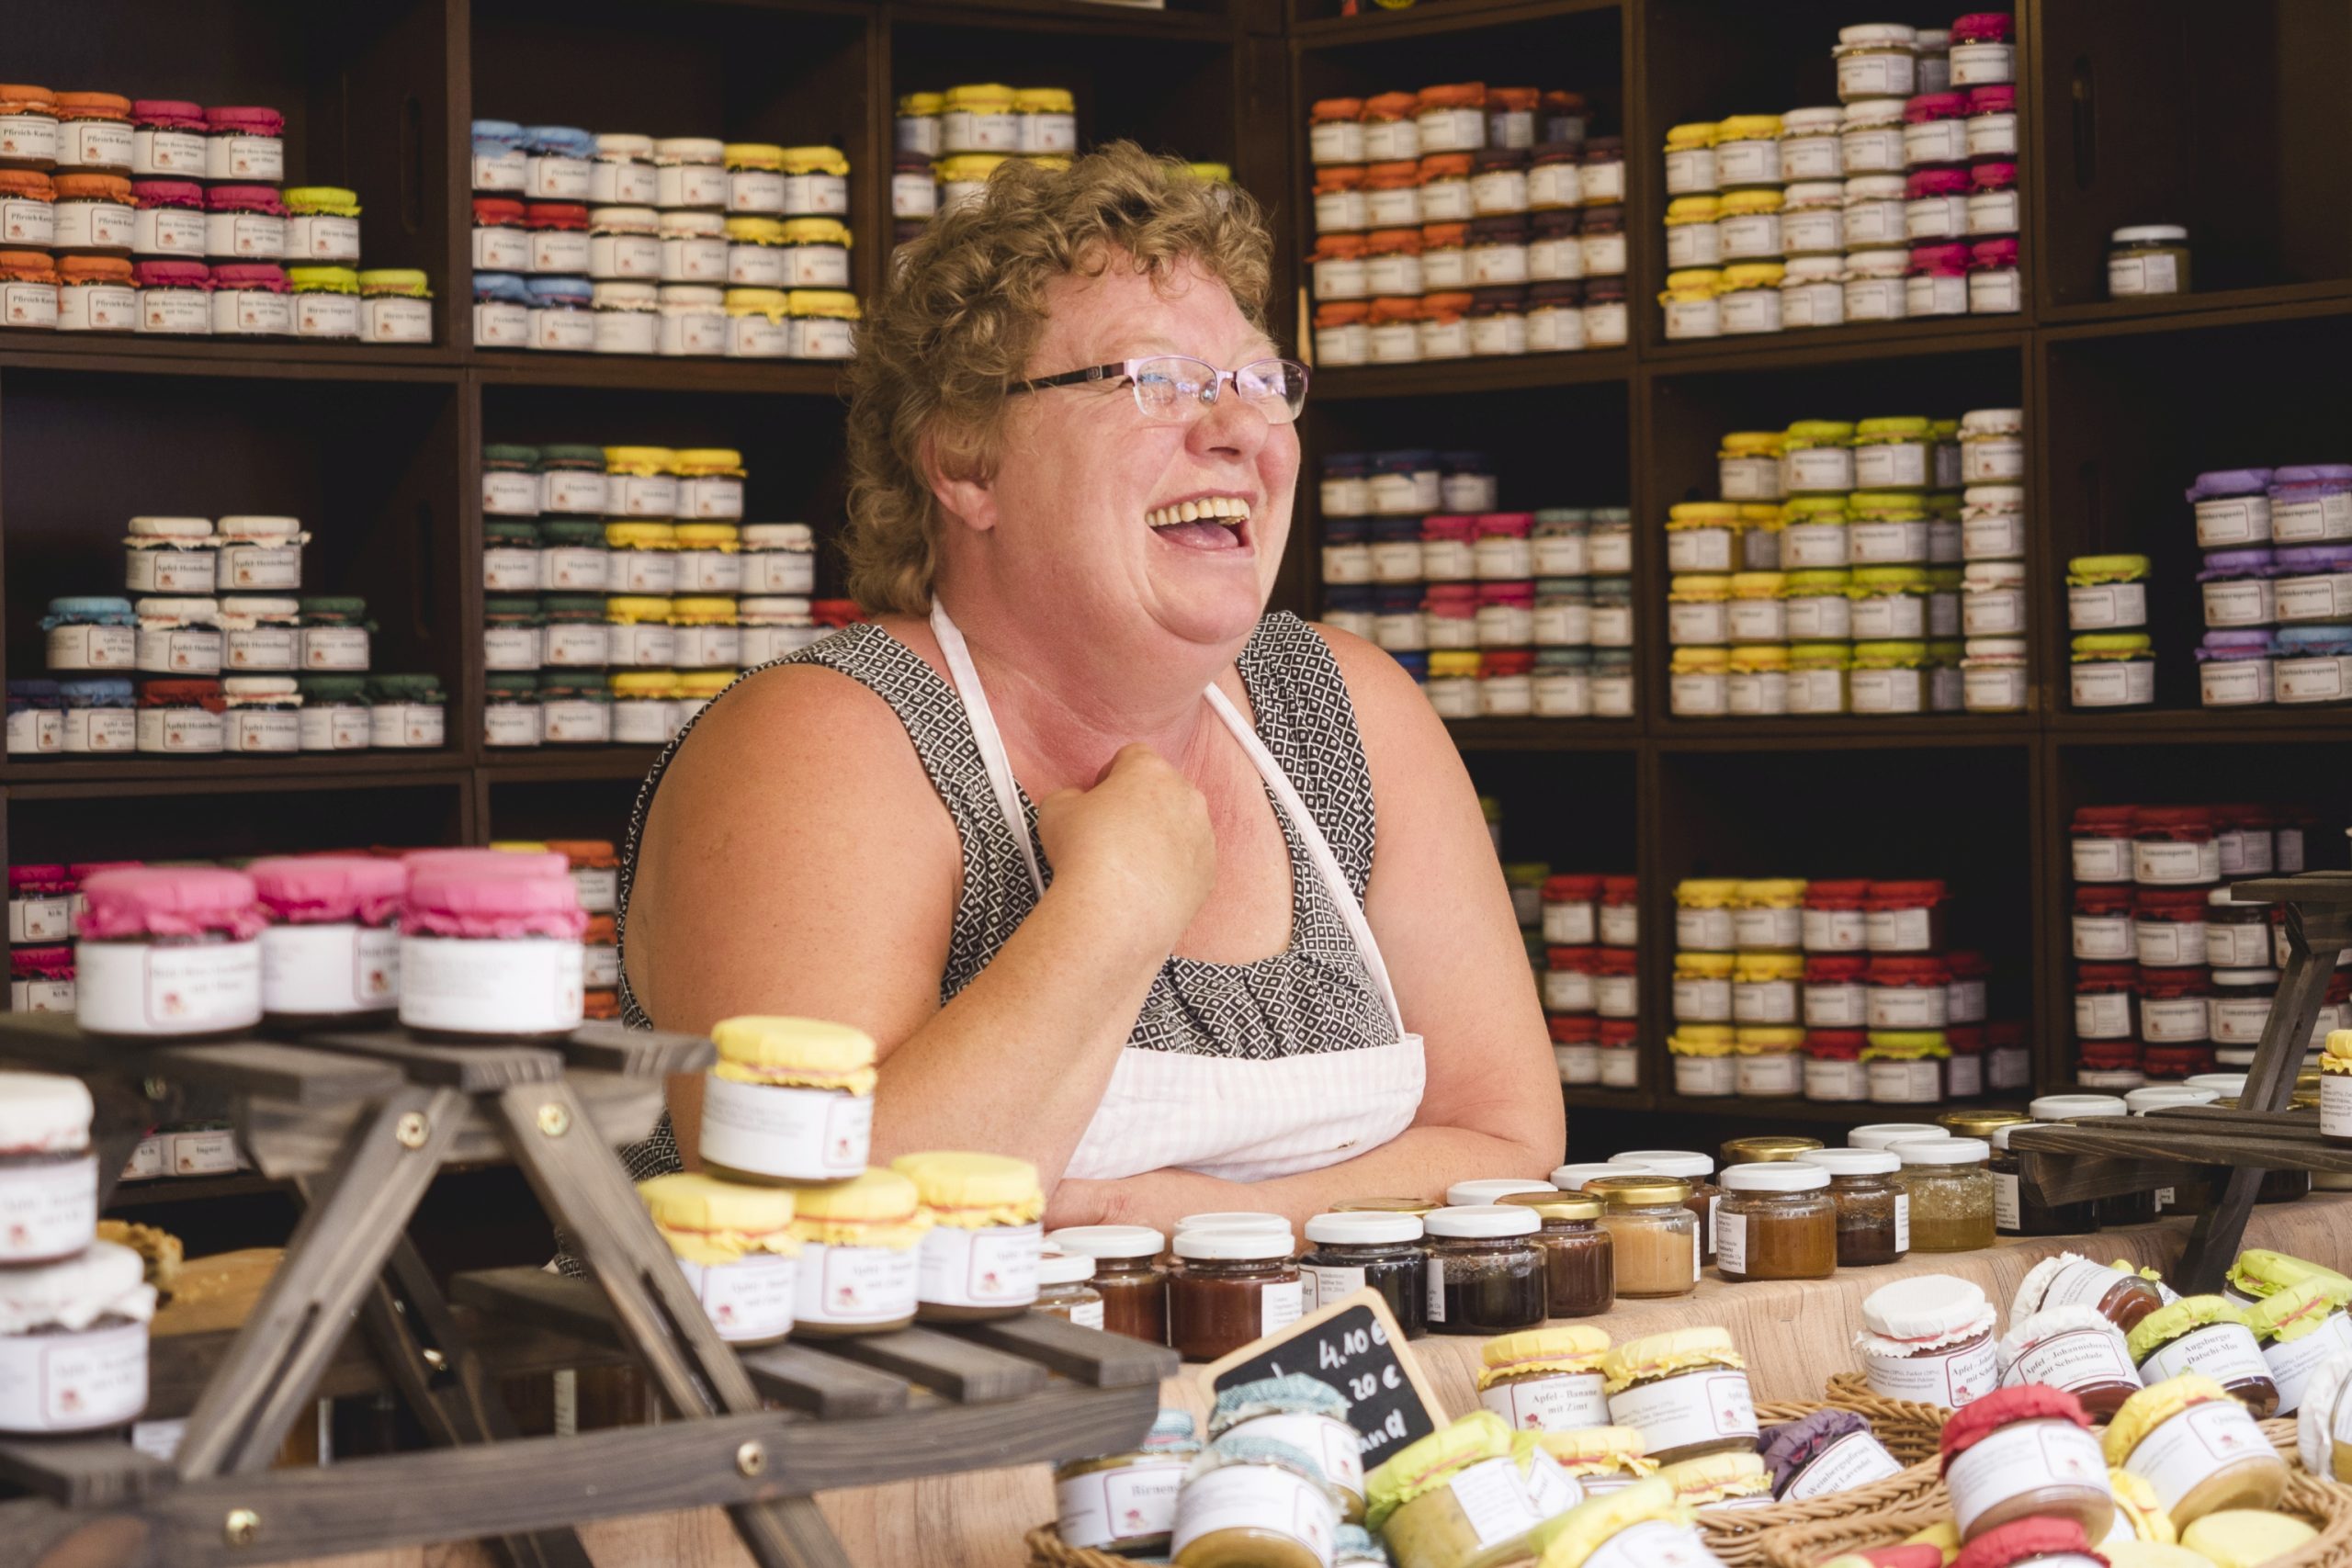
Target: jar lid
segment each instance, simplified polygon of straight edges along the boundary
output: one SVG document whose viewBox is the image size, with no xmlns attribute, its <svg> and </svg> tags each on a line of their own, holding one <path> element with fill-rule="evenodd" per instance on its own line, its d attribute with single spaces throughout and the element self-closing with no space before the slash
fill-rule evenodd
<svg viewBox="0 0 2352 1568">
<path fill-rule="evenodd" d="M 1890 1147 L 1905 1165 L 1931 1166 L 1974 1164 L 1990 1159 L 1990 1145 L 1983 1138 L 1954 1136 L 1948 1133 L 1940 1138 L 1897 1142 Z"/>
<path fill-rule="evenodd" d="M 1293 1247 L 1292 1233 L 1285 1222 L 1277 1229 L 1189 1228 L 1181 1221 L 1171 1249 L 1180 1258 L 1212 1260 L 1251 1260 L 1286 1258 L 1291 1256 Z"/>
<path fill-rule="evenodd" d="M 1080 1284 L 1090 1280 L 1094 1270 L 1094 1259 L 1081 1255 L 1046 1253 L 1039 1258 L 1036 1273 L 1037 1283 L 1041 1286 L 1064 1286 Z"/>
<path fill-rule="evenodd" d="M 1737 1191 L 1782 1192 L 1811 1190 L 1828 1187 L 1830 1171 L 1810 1164 L 1792 1160 L 1732 1166 L 1722 1172 L 1721 1185 L 1727 1190 Z"/>
<path fill-rule="evenodd" d="M 82 1079 L 65 1075 L 20 1072 L 0 1072 L 0 1155 L 77 1152 L 87 1147 L 95 1101 Z M 49 868 L 62 875 L 63 867 Z"/>
<path fill-rule="evenodd" d="M 117 1315 L 145 1322 L 153 1316 L 155 1290 L 144 1281 L 144 1263 L 137 1251 L 100 1239 L 71 1258 L 51 1263 L 14 1267 L 0 1271 L 0 1335 L 17 1336 L 53 1326 L 72 1332 L 85 1329 L 105 1316 Z"/>
<path fill-rule="evenodd" d="M 1258 1231 L 1263 1233 L 1288 1232 L 1290 1223 L 1281 1214 L 1260 1211 L 1216 1211 L 1180 1216 L 1176 1227 L 1179 1232 L 1196 1229 L 1231 1229 Z"/>
<path fill-rule="evenodd" d="M 1529 1208 L 1544 1220 L 1565 1220 L 1582 1221 L 1598 1219 L 1602 1208 L 1601 1200 L 1587 1194 L 1553 1189 L 1542 1193 L 1529 1192 L 1505 1195 L 1497 1201 L 1498 1206 Z"/>
<path fill-rule="evenodd" d="M 2072 1118 L 2125 1115 L 2129 1108 L 2121 1097 L 2096 1094 L 2059 1094 L 2037 1097 L 2030 1101 L 2029 1111 L 2036 1122 L 2055 1122 Z"/>
<path fill-rule="evenodd" d="M 2114 230 L 2109 242 L 2116 245 L 2181 243 L 2188 239 L 2188 231 L 2185 227 L 2160 224 L 2125 227 Z"/>
<path fill-rule="evenodd" d="M 1532 1209 L 1484 1203 L 1465 1206 L 1451 1206 L 1432 1212 L 1425 1220 L 1426 1234 L 1433 1237 L 1458 1238 L 1501 1238 L 1535 1234 L 1542 1223 Z"/>
<path fill-rule="evenodd" d="M 1453 1183 L 1446 1190 L 1446 1203 L 1448 1207 L 1488 1206 L 1506 1194 L 1534 1192 L 1550 1193 L 1558 1190 L 1550 1182 L 1522 1179 L 1477 1179 Z"/>
<path fill-rule="evenodd" d="M 2154 1109 L 2186 1105 L 2210 1104 L 2222 1098 L 2218 1091 L 2208 1088 L 2192 1087 L 2185 1083 L 2145 1087 L 2128 1091 L 2123 1098 L 2129 1113 L 2137 1116 Z"/>
<path fill-rule="evenodd" d="M 1310 1216 L 1305 1223 L 1304 1233 L 1307 1241 L 1345 1245 L 1380 1245 L 1414 1242 L 1422 1236 L 1424 1227 L 1420 1216 L 1409 1213 L 1332 1212 Z"/>
<path fill-rule="evenodd" d="M 1713 1172 L 1715 1163 L 1708 1155 L 1694 1151 L 1659 1149 L 1623 1151 L 1610 1157 L 1608 1164 L 1678 1178 L 1703 1179 Z"/>
<path fill-rule="evenodd" d="M 1167 1247 L 1167 1236 L 1156 1228 L 1137 1225 L 1097 1225 L 1063 1228 L 1047 1234 L 1046 1241 L 1059 1247 L 1065 1254 L 1099 1258 L 1153 1258 Z"/>
<path fill-rule="evenodd" d="M 927 1151 L 897 1156 L 889 1168 L 914 1183 L 919 1200 L 941 1224 L 968 1228 L 989 1224 L 1032 1224 L 1042 1213 L 1044 1200 L 1036 1168 L 1029 1162 L 998 1155 L 962 1151 Z"/>
<path fill-rule="evenodd" d="M 1611 1162 L 1564 1164 L 1551 1173 L 1552 1185 L 1564 1192 L 1582 1191 L 1589 1181 L 1605 1177 L 1623 1176 L 1635 1168 Z"/>
<path fill-rule="evenodd" d="M 1899 1341 L 1939 1339 L 1968 1327 L 1991 1312 L 1984 1292 L 1975 1283 L 1953 1275 L 1931 1274 L 1907 1278 L 1880 1288 L 1863 1300 L 1861 1309 L 1864 1325 L 1872 1333 Z"/>
<path fill-rule="evenodd" d="M 82 890 L 85 907 L 77 923 L 77 934 L 85 941 L 107 942 L 153 934 L 185 934 L 194 931 L 224 931 L 238 940 L 250 940 L 266 921 L 252 879 L 242 872 L 209 866 L 159 866 L 104 871 L 85 878 Z M 205 682 L 217 696 L 218 683 Z"/>
<path fill-rule="evenodd" d="M 2192 1075 L 2184 1082 L 2190 1087 L 2210 1088 L 2225 1099 L 2238 1097 L 2244 1093 L 2248 1075 L 2241 1072 Z M 2217 976 L 2222 973 L 2241 973 L 2245 972 L 2216 971 Z"/>
<path fill-rule="evenodd" d="M 1902 1162 L 1898 1156 L 1883 1148 L 1846 1147 L 1806 1150 L 1793 1156 L 1796 1162 L 1818 1168 L 1832 1176 L 1873 1175 L 1892 1174 L 1899 1168 Z"/>
<path fill-rule="evenodd" d="M 1944 1139 L 1951 1137 L 1949 1130 L 1932 1123 L 1903 1122 L 1860 1124 L 1849 1131 L 1848 1146 L 1861 1149 L 1883 1150 L 1899 1143 Z"/>
<path fill-rule="evenodd" d="M 1688 1182 L 1659 1173 L 1645 1172 L 1625 1166 L 1623 1175 L 1593 1179 L 1586 1184 L 1585 1190 L 1612 1208 L 1685 1204 L 1690 1200 L 1691 1189 Z"/>
<path fill-rule="evenodd" d="M 869 1224 L 930 1226 L 922 1211 L 915 1183 L 899 1172 L 871 1167 L 852 1180 L 831 1187 L 806 1187 L 796 1190 L 797 1219 Z"/>
<path fill-rule="evenodd" d="M 1851 48 L 1891 45 L 1915 45 L 1918 30 L 1909 25 L 1888 23 L 1846 25 L 1839 29 L 1838 41 L 1840 45 Z"/>
<path fill-rule="evenodd" d="M 712 1071 L 738 1081 L 755 1082 L 769 1080 L 808 1086 L 848 1088 L 854 1092 L 870 1091 L 876 1049 L 872 1037 L 851 1026 L 829 1021 L 784 1016 L 743 1015 L 720 1021 L 710 1030 L 720 1065 Z M 548 857 L 564 869 L 568 882 L 569 865 L 560 857 Z"/>
<path fill-rule="evenodd" d="M 1984 1531 L 1973 1539 L 1951 1560 L 1951 1568 L 2023 1568 L 2030 1563 L 2063 1562 L 2071 1557 L 2077 1562 L 2093 1562 L 2106 1560 L 2093 1554 L 2094 1549 L 2083 1527 L 2072 1518 L 2028 1517 Z M 2173 1550 L 2169 1543 L 2157 1551 L 2167 1553 Z"/>
</svg>

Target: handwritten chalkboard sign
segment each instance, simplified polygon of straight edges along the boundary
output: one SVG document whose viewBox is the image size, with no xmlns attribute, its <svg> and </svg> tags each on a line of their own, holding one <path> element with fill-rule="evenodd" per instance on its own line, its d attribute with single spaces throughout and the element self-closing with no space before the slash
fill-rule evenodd
<svg viewBox="0 0 2352 1568">
<path fill-rule="evenodd" d="M 1355 1292 L 1208 1366 L 1200 1375 L 1209 1402 L 1227 1387 L 1300 1372 L 1320 1379 L 1351 1399 L 1349 1420 L 1362 1437 L 1364 1469 L 1369 1472 L 1406 1444 L 1434 1432 L 1443 1422 L 1435 1395 L 1381 1295 L 1370 1288 Z"/>
</svg>

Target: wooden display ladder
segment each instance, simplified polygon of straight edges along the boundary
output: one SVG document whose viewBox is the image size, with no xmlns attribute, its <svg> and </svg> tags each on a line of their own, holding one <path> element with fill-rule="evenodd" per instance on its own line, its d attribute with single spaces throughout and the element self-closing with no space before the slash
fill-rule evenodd
<svg viewBox="0 0 2352 1568">
<path fill-rule="evenodd" d="M 2082 1119 L 2015 1132 L 2009 1145 L 2019 1156 L 2020 1179 L 2040 1202 L 2054 1205 L 2201 1180 L 2211 1167 L 2226 1164 L 2230 1173 L 2217 1198 L 2199 1215 L 2177 1270 L 2177 1287 L 2186 1294 L 2216 1292 L 2236 1256 L 2262 1176 L 2270 1168 L 2352 1173 L 2352 1148 L 2333 1148 L 2321 1140 L 2317 1111 L 2290 1109 L 2292 1092 L 2339 953 L 2352 943 L 2352 873 L 2329 872 L 2238 883 L 2232 887 L 2233 902 L 2282 903 L 2289 954 L 2238 1107 L 2188 1106 L 2154 1111 L 2142 1117 Z"/>
<path fill-rule="evenodd" d="M 264 1175 L 290 1182 L 305 1211 L 260 1299 L 236 1332 L 152 1338 L 150 1416 L 187 1416 L 174 1460 L 153 1461 L 113 1434 L 85 1438 L 0 1439 L 0 1485 L 28 1494 L 0 1504 L 0 1568 L 181 1568 L 279 1562 L 466 1539 L 490 1540 L 515 1568 L 588 1568 L 573 1525 L 624 1515 L 723 1506 L 753 1560 L 768 1568 L 849 1568 L 812 1493 L 1117 1450 L 1141 1440 L 1177 1362 L 1173 1352 L 1035 1314 L 945 1332 L 920 1329 L 736 1352 L 720 1339 L 649 1218 L 614 1150 L 650 1132 L 667 1076 L 708 1063 L 707 1039 L 592 1024 L 560 1043 L 457 1047 L 420 1043 L 393 1030 L 148 1048 L 85 1038 L 63 1015 L 0 1014 L 0 1062 L 83 1077 L 95 1096 L 102 1202 L 145 1129 L 159 1122 L 228 1118 Z M 502 1159 L 517 1164 L 590 1277 L 577 1280 L 530 1268 L 458 1276 L 445 1299 L 405 1233 L 411 1215 L 444 1166 Z M 516 1438 L 495 1379 L 623 1361 L 642 1366 L 674 1421 L 568 1436 Z M 375 1389 L 397 1393 L 440 1447 L 307 1469 L 269 1469 L 288 1432 L 316 1398 Z M 356 1318 L 365 1342 L 345 1344 Z"/>
</svg>

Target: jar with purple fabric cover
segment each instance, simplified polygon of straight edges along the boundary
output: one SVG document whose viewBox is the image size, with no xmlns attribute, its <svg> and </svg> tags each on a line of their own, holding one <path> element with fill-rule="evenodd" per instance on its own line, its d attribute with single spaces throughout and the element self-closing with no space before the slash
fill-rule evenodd
<svg viewBox="0 0 2352 1568">
<path fill-rule="evenodd" d="M 2268 491 L 2273 541 L 2281 545 L 2313 545 L 2352 540 L 2352 465 L 2326 464 L 2283 467 L 2273 470 Z"/>
<path fill-rule="evenodd" d="M 282 267 L 271 263 L 224 264 L 210 268 L 212 335 L 290 335 L 293 327 L 288 280 Z"/>
<path fill-rule="evenodd" d="M 2273 471 L 2263 468 L 2201 472 L 2184 496 L 2194 507 L 2197 545 L 2210 550 L 2267 545 L 2272 537 L 2269 491 Z"/>
<path fill-rule="evenodd" d="M 2275 600 L 2277 618 L 2280 624 L 2352 620 L 2352 543 L 2279 547 L 2275 553 Z"/>
<path fill-rule="evenodd" d="M 2352 626 L 2283 626 L 2277 635 L 2274 668 L 2277 701 L 2280 705 L 2335 704 L 2352 700 Z"/>
<path fill-rule="evenodd" d="M 2274 638 L 2270 628 L 2207 631 L 2195 654 L 2199 666 L 2200 702 L 2206 707 L 2230 707 L 2269 705 L 2274 699 Z"/>
<path fill-rule="evenodd" d="M 2234 548 L 2208 552 L 2197 579 L 2201 587 L 2205 625 L 2211 629 L 2266 626 L 2275 624 L 2277 618 L 2272 579 L 2278 574 L 2274 553 L 2267 548 Z"/>
</svg>

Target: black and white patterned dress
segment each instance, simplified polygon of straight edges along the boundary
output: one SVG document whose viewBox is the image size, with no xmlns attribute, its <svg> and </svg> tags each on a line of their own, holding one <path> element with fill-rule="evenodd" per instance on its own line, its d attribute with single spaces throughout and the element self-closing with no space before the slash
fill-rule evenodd
<svg viewBox="0 0 2352 1568">
<path fill-rule="evenodd" d="M 1400 1032 L 1331 886 L 1270 784 L 1292 862 L 1293 937 L 1288 950 L 1252 964 L 1222 965 L 1171 956 L 1151 987 L 1102 1103 L 1067 1174 L 1103 1179 L 1175 1165 L 1247 1181 L 1320 1168 L 1386 1141 L 1411 1122 L 1425 1076 L 1419 1039 Z M 978 976 L 1037 901 L 1027 866 L 992 790 L 972 721 L 954 684 L 889 632 L 871 624 L 853 626 L 779 662 L 822 665 L 861 682 L 896 712 L 958 831 L 964 873 L 939 994 L 944 1007 Z M 1237 660 L 1261 740 L 1297 794 L 1359 905 L 1371 874 L 1376 825 L 1369 769 L 1342 673 L 1320 636 L 1293 615 L 1265 617 Z M 619 931 L 625 952 L 628 908 L 641 827 L 668 763 L 694 729 L 691 721 L 653 765 L 633 812 L 619 882 Z M 667 1119 L 648 1142 L 628 1152 L 639 1179 L 679 1167 Z M 628 987 L 625 969 L 620 990 L 624 1020 L 638 1027 L 651 1024 Z M 1019 800 L 1037 863 L 1046 865 L 1026 793 Z"/>
</svg>

